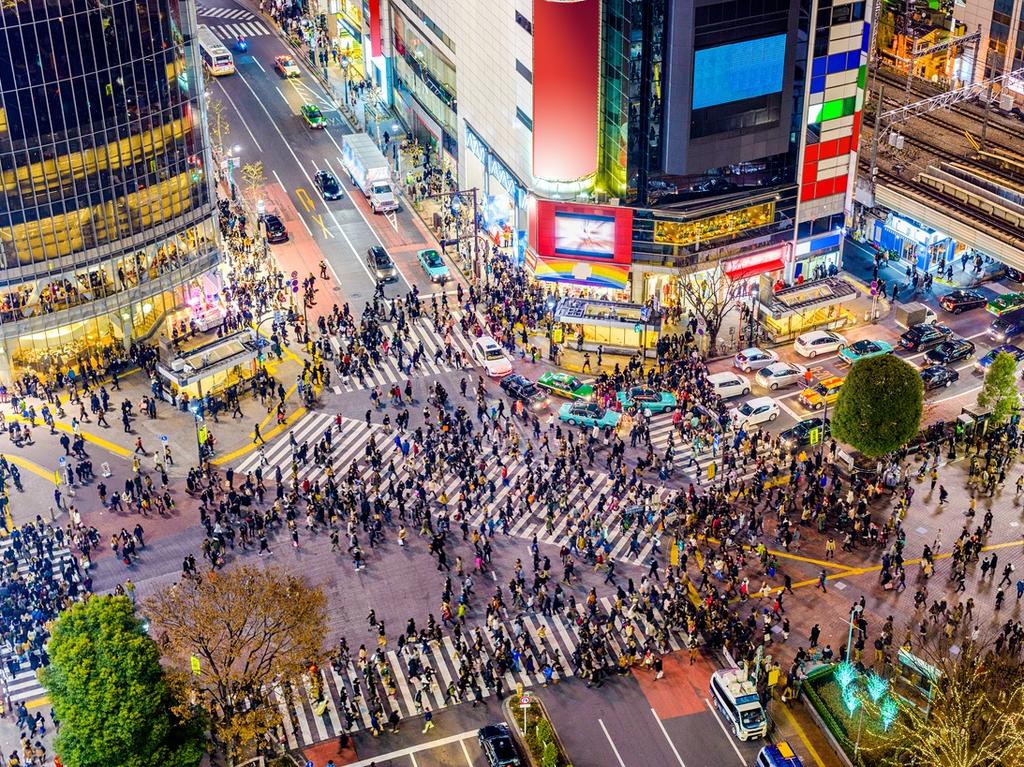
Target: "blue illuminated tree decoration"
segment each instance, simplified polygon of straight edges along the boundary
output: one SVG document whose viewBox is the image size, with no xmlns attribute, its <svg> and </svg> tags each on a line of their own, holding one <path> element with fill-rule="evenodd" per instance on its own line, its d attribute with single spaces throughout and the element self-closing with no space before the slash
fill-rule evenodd
<svg viewBox="0 0 1024 767">
<path fill-rule="evenodd" d="M 881 702 L 880 711 L 881 723 L 884 730 L 888 731 L 898 715 L 898 705 L 892 696 L 888 696 Z"/>
<path fill-rule="evenodd" d="M 858 673 L 852 663 L 845 661 L 836 666 L 835 678 L 844 694 L 857 677 Z"/>
<path fill-rule="evenodd" d="M 850 684 L 843 689 L 842 694 L 843 702 L 852 718 L 861 704 L 861 702 L 856 685 Z"/>
<path fill-rule="evenodd" d="M 869 673 L 866 678 L 866 684 L 868 693 L 873 703 L 877 703 L 887 691 L 889 686 L 888 681 L 874 673 Z"/>
</svg>

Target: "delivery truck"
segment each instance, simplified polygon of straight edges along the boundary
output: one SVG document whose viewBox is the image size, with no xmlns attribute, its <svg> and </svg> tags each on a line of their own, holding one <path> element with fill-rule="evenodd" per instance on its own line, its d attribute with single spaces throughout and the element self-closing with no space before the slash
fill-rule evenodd
<svg viewBox="0 0 1024 767">
<path fill-rule="evenodd" d="M 389 164 L 371 137 L 366 133 L 347 134 L 342 137 L 342 160 L 352 182 L 367 198 L 374 213 L 384 213 L 399 210 L 398 199 L 391 181 Z"/>
</svg>

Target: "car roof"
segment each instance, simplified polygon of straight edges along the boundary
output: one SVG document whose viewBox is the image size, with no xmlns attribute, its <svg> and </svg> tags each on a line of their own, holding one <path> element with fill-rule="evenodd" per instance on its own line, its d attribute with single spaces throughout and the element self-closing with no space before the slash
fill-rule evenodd
<svg viewBox="0 0 1024 767">
<path fill-rule="evenodd" d="M 832 337 L 836 335 L 830 331 L 822 330 L 812 330 L 800 335 L 798 338 L 810 340 L 825 337 Z"/>
<path fill-rule="evenodd" d="M 759 406 L 765 404 L 776 404 L 773 398 L 769 396 L 762 396 L 749 399 L 746 404 L 753 406 Z"/>
<path fill-rule="evenodd" d="M 838 376 L 831 376 L 826 378 L 821 379 L 818 383 L 823 384 L 827 386 L 831 386 L 844 381 L 844 377 Z"/>
<path fill-rule="evenodd" d="M 736 373 L 728 371 L 723 371 L 710 374 L 706 376 L 708 381 L 715 382 L 729 380 L 742 380 L 742 376 Z"/>
</svg>

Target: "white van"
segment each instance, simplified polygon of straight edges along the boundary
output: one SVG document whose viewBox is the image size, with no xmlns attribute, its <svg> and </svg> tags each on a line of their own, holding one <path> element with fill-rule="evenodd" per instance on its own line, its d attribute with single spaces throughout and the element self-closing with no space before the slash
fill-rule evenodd
<svg viewBox="0 0 1024 767">
<path fill-rule="evenodd" d="M 491 336 L 482 336 L 474 341 L 472 347 L 474 357 L 479 364 L 483 366 L 488 376 L 496 378 L 501 378 L 512 373 L 512 363 L 502 349 Z"/>
<path fill-rule="evenodd" d="M 718 709 L 731 726 L 736 736 L 743 741 L 759 738 L 766 736 L 768 728 L 767 717 L 755 687 L 746 677 L 741 669 L 731 668 L 713 672 L 710 682 L 710 692 Z"/>
</svg>

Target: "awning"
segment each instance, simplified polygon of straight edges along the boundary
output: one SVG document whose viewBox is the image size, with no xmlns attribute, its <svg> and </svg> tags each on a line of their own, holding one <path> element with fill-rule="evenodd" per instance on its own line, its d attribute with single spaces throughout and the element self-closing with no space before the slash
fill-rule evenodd
<svg viewBox="0 0 1024 767">
<path fill-rule="evenodd" d="M 559 258 L 539 257 L 528 248 L 525 261 L 527 268 L 532 271 L 535 278 L 542 281 L 565 282 L 593 287 L 623 290 L 629 282 L 630 267 L 619 265 Z"/>
<path fill-rule="evenodd" d="M 732 269 L 726 268 L 726 275 L 731 280 L 739 280 L 765 273 L 780 270 L 784 267 L 784 262 L 782 258 L 778 258 L 749 265 L 737 265 L 737 268 Z"/>
</svg>

